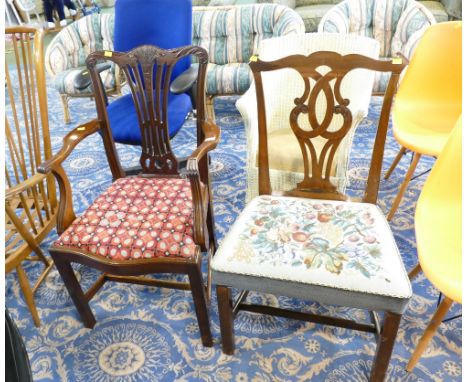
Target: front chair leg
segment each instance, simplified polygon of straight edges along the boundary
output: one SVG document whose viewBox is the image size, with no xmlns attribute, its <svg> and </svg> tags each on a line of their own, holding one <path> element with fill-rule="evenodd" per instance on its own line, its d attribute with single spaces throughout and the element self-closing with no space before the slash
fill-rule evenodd
<svg viewBox="0 0 468 382">
<path fill-rule="evenodd" d="M 207 347 L 213 346 L 213 341 L 211 333 L 210 326 L 208 311 L 208 306 L 206 293 L 200 268 L 195 264 L 189 272 L 189 277 L 192 295 L 194 301 L 195 309 L 196 314 L 201 336 L 203 345 Z"/>
<path fill-rule="evenodd" d="M 86 328 L 93 328 L 96 322 L 95 318 L 89 306 L 88 301 L 78 281 L 71 265 L 69 261 L 64 261 L 57 256 L 52 254 L 53 259 L 59 273 L 77 309 Z"/>
<path fill-rule="evenodd" d="M 383 326 L 376 352 L 371 372 L 370 381 L 373 382 L 384 382 L 385 376 L 391 357 L 399 326 L 401 315 L 389 312 L 385 313 Z"/>
<path fill-rule="evenodd" d="M 24 296 L 25 301 L 31 313 L 34 323 L 36 327 L 40 327 L 41 324 L 40 321 L 30 284 L 26 274 L 21 264 L 16 268 L 20 287 Z"/>
<path fill-rule="evenodd" d="M 60 94 L 64 115 L 64 120 L 66 124 L 68 124 L 72 121 L 71 120 L 69 109 L 69 105 L 68 103 L 69 99 L 68 95 L 64 94 Z"/>
<path fill-rule="evenodd" d="M 221 333 L 222 341 L 222 348 L 224 353 L 229 355 L 233 354 L 235 349 L 234 340 L 234 328 L 233 323 L 234 319 L 232 307 L 231 291 L 228 287 L 217 285 L 216 289 L 217 291 L 217 295 L 219 315 Z"/>
</svg>

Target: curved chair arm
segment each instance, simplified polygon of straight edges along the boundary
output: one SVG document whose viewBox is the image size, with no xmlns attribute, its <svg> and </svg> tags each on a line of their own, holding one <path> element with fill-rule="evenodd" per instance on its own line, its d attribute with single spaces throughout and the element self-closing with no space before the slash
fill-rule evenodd
<svg viewBox="0 0 468 382">
<path fill-rule="evenodd" d="M 39 165 L 38 172 L 42 174 L 48 174 L 52 173 L 55 177 L 59 186 L 60 196 L 59 207 L 57 217 L 57 232 L 59 235 L 64 232 L 67 227 L 71 224 L 76 217 L 73 209 L 72 196 L 72 192 L 69 180 L 62 166 L 63 161 L 67 158 L 80 141 L 88 136 L 100 130 L 101 126 L 99 120 L 92 120 L 74 129 L 63 138 L 63 145 L 59 152 L 54 155 L 48 160 Z"/>
<path fill-rule="evenodd" d="M 92 134 L 100 130 L 100 122 L 96 119 L 88 122 L 75 128 L 63 138 L 63 143 L 62 147 L 59 152 L 54 155 L 48 160 L 42 163 L 38 168 L 38 172 L 44 174 L 48 174 L 53 171 L 57 168 L 61 166 L 62 162 L 70 155 L 73 150 L 83 139 Z"/>
<path fill-rule="evenodd" d="M 194 214 L 194 242 L 202 244 L 207 251 L 209 242 L 206 222 L 208 210 L 206 207 L 208 205 L 211 195 L 208 174 L 208 162 L 206 156 L 208 152 L 216 147 L 220 139 L 220 130 L 218 126 L 211 121 L 203 121 L 202 126 L 204 135 L 204 139 L 201 143 L 188 158 L 186 168 L 186 174 L 190 182 L 192 194 Z M 199 162 L 203 160 L 202 167 L 203 174 L 200 176 Z M 201 178 L 207 178 L 206 184 L 201 181 Z"/>
<path fill-rule="evenodd" d="M 6 189 L 5 192 L 5 200 L 10 199 L 14 197 L 31 188 L 40 182 L 46 177 L 44 176 L 46 175 L 37 173 L 32 176 L 28 178 L 24 181 L 12 187 Z"/>
<path fill-rule="evenodd" d="M 203 121 L 202 127 L 204 136 L 204 140 L 202 142 L 192 153 L 188 158 L 187 165 L 187 172 L 189 173 L 195 171 L 198 173 L 198 163 L 207 153 L 215 148 L 219 142 L 220 138 L 220 130 L 218 126 L 211 120 Z"/>
</svg>

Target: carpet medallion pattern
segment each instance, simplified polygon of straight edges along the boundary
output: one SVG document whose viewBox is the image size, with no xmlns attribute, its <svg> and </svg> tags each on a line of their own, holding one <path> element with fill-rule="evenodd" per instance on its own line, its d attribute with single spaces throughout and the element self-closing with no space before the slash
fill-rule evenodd
<svg viewBox="0 0 468 382">
<path fill-rule="evenodd" d="M 234 356 L 226 356 L 221 351 L 219 325 L 215 292 L 212 297 L 210 314 L 215 343 L 213 348 L 202 348 L 191 295 L 187 291 L 160 289 L 145 286 L 109 283 L 95 296 L 90 305 L 98 322 L 93 330 L 84 328 L 57 272 L 53 270 L 35 295 L 42 327 L 35 328 L 20 291 L 15 272 L 6 276 L 6 303 L 24 338 L 31 362 L 35 381 L 131 382 L 142 381 L 328 381 L 364 382 L 369 374 L 376 346 L 371 334 L 245 312 L 241 312 L 235 320 L 236 352 Z M 388 381 L 461 381 L 461 320 L 453 320 L 442 325 L 413 373 L 406 373 L 405 365 L 436 307 L 439 292 L 421 274 L 412 282 L 414 295 L 403 318 L 388 373 Z M 245 204 L 245 136 L 243 122 L 235 107 L 235 96 L 216 99 L 216 112 L 222 133 L 221 143 L 213 153 L 211 163 L 217 236 L 221 241 Z M 72 183 L 75 211 L 80 212 L 111 184 L 111 179 L 100 138 L 97 134 L 78 145 L 65 167 Z M 415 265 L 417 260 L 413 223 L 414 206 L 425 179 L 424 175 L 412 182 L 391 225 L 407 269 Z M 381 101 L 374 97 L 368 116 L 358 128 L 351 156 L 349 193 L 356 195 L 362 191 L 369 161 L 369 150 Z M 65 126 L 59 98 L 51 87 L 49 91 L 50 126 L 54 153 L 60 148 L 62 138 L 71 128 L 94 117 L 94 102 L 88 99 L 73 99 L 70 103 L 73 122 Z M 368 320 L 367 312 L 336 306 L 322 306 L 316 303 L 281 297 L 252 293 L 252 301 L 353 319 Z M 388 211 L 410 161 L 408 154 L 388 181 L 382 181 L 379 203 L 384 212 Z M 194 147 L 195 131 L 193 120 L 189 120 L 173 141 L 173 145 L 179 155 L 188 155 Z M 122 162 L 134 166 L 138 161 L 138 148 L 119 145 L 118 149 Z M 76 271 L 84 288 L 89 287 L 97 277 L 97 272 L 83 266 L 75 266 Z M 385 154 L 384 169 L 388 168 L 399 148 L 389 131 Z M 29 278 L 34 281 L 40 273 L 39 264 L 30 263 L 25 266 Z M 433 158 L 423 158 L 417 170 L 423 172 L 432 166 Z M 54 230 L 41 245 L 45 250 L 57 237 Z M 457 304 L 448 315 L 458 314 L 460 308 Z"/>
</svg>

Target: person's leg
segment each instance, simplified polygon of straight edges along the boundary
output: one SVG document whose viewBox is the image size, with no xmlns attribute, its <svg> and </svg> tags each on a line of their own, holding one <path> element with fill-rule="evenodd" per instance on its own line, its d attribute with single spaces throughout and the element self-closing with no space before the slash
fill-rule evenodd
<svg viewBox="0 0 468 382">
<path fill-rule="evenodd" d="M 56 10 L 57 10 L 59 18 L 59 20 L 63 20 L 65 19 L 64 6 L 63 0 L 54 0 Z"/>
<path fill-rule="evenodd" d="M 50 0 L 43 0 L 43 3 L 44 11 L 47 22 L 53 23 L 53 4 L 51 4 Z"/>
</svg>

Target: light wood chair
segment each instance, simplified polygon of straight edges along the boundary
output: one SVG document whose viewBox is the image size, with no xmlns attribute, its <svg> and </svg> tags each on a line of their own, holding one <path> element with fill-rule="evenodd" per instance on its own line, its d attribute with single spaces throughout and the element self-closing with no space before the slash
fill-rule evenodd
<svg viewBox="0 0 468 382">
<path fill-rule="evenodd" d="M 36 326 L 41 325 L 34 301 L 33 295 L 54 264 L 44 254 L 39 245 L 55 225 L 58 211 L 55 182 L 51 175 L 39 174 L 36 170 L 38 165 L 52 156 L 48 120 L 48 114 L 43 52 L 43 31 L 28 27 L 15 27 L 5 29 L 6 38 L 12 43 L 12 53 L 15 57 L 15 64 L 5 67 L 6 90 L 5 137 L 5 177 L 6 181 L 5 202 L 5 269 L 7 273 L 16 269 L 22 291 Z M 35 260 L 44 263 L 45 268 L 32 289 L 22 265 L 23 260 Z M 36 256 L 30 256 L 33 251 Z"/>
</svg>

